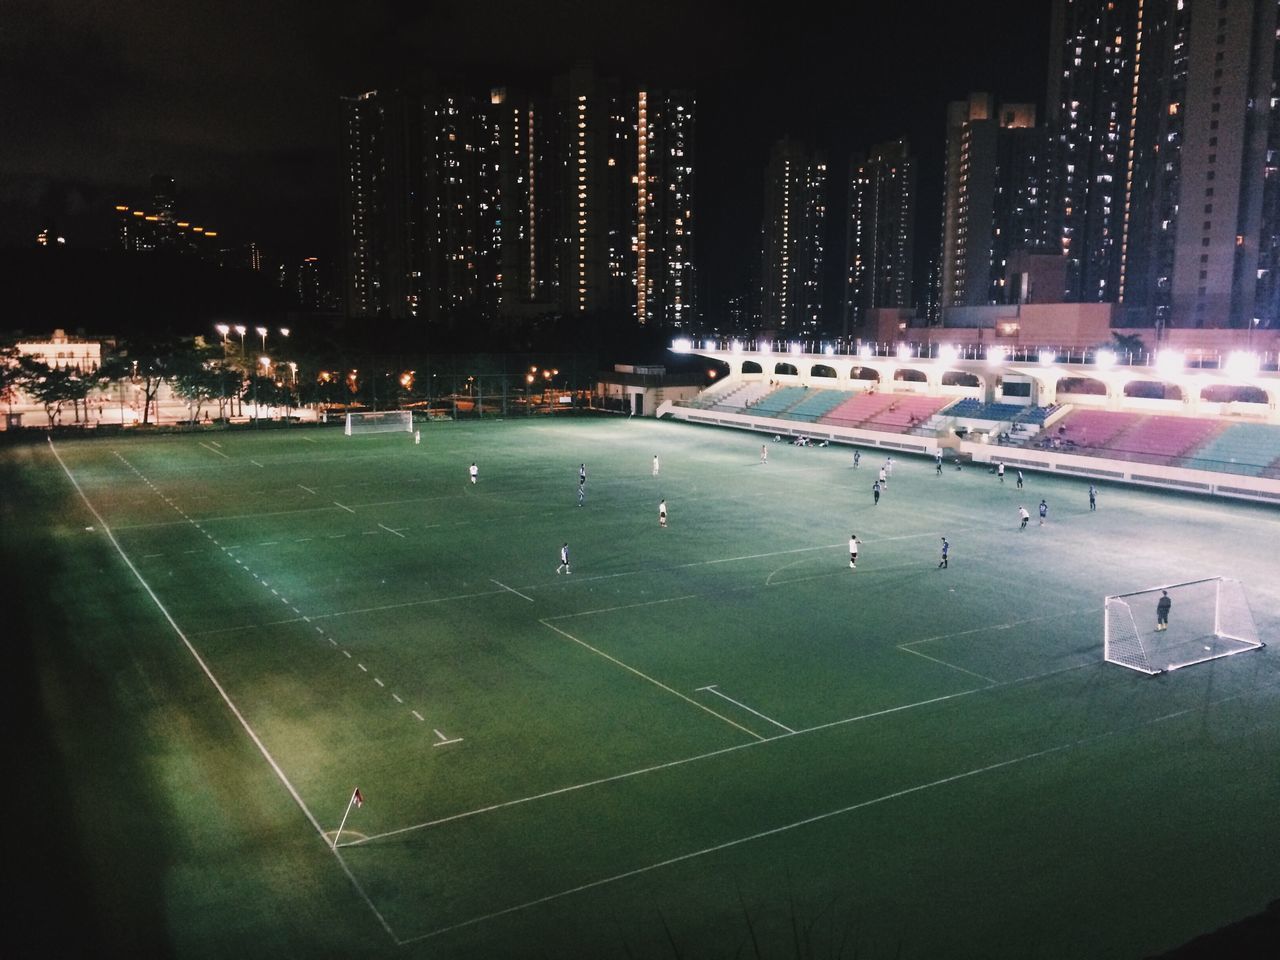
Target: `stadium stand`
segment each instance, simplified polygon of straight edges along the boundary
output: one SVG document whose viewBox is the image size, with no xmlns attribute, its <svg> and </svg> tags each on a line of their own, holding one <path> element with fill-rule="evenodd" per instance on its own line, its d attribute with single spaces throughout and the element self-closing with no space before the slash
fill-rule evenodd
<svg viewBox="0 0 1280 960">
<path fill-rule="evenodd" d="M 1189 452 L 1181 466 L 1247 475 L 1280 478 L 1280 426 L 1267 424 L 1242 423 L 1231 425 Z"/>
<path fill-rule="evenodd" d="M 904 433 L 926 421 L 949 403 L 947 398 L 908 394 L 898 396 L 894 402 L 865 424 L 869 429 L 884 430 Z"/>
<path fill-rule="evenodd" d="M 820 418 L 819 422 L 838 426 L 857 427 L 891 405 L 897 399 L 894 394 L 868 393 L 855 394 L 825 415 Z"/>
<path fill-rule="evenodd" d="M 1143 419 L 1111 444 L 1113 454 L 1136 454 L 1145 458 L 1167 458 L 1170 462 L 1205 442 L 1217 429 L 1217 422 L 1208 419 L 1168 416 L 1152 416 Z"/>
<path fill-rule="evenodd" d="M 808 392 L 804 387 L 794 386 L 788 386 L 779 388 L 751 403 L 749 411 L 752 415 L 761 416 L 775 416 L 786 410 L 794 404 L 804 399 Z"/>
<path fill-rule="evenodd" d="M 716 398 L 710 409 L 728 412 L 743 412 L 748 407 L 753 405 L 761 398 L 773 391 L 773 385 L 763 381 L 758 381 L 745 384 L 732 392 Z"/>
<path fill-rule="evenodd" d="M 1036 442 L 1047 447 L 1053 439 L 1076 447 L 1105 448 L 1116 438 L 1141 420 L 1142 414 L 1131 412 L 1118 412 L 1087 409 L 1077 409 L 1070 412 L 1051 429 L 1037 438 Z"/>
<path fill-rule="evenodd" d="M 1031 408 L 1023 405 L 996 402 L 984 403 L 974 398 L 963 398 L 944 411 L 947 416 L 998 422 L 1026 420 L 1028 422 L 1037 422 L 1042 425 L 1048 412 L 1047 408 L 1035 407 Z"/>
<path fill-rule="evenodd" d="M 786 412 L 785 416 L 789 419 L 813 422 L 831 411 L 852 396 L 849 392 L 837 390 L 817 390 L 811 389 L 805 397 Z"/>
</svg>

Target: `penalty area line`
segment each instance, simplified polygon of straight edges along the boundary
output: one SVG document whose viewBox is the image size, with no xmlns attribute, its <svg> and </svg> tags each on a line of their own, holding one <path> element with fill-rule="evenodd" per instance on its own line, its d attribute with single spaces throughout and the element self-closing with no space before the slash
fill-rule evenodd
<svg viewBox="0 0 1280 960">
<path fill-rule="evenodd" d="M 557 627 L 546 618 L 538 621 L 545 626 L 603 658 L 617 665 L 665 691 L 673 695 L 754 738 L 758 741 L 763 741 L 767 738 L 698 702 L 652 677 Z"/>
<path fill-rule="evenodd" d="M 343 872 L 390 938 L 400 946 L 401 942 L 383 915 L 374 904 L 345 861 L 327 839 L 325 831 L 268 749 L 202 657 L 122 548 L 108 524 L 86 495 L 58 452 L 52 438 L 48 438 L 49 448 L 85 505 L 98 521 L 119 556 L 146 592 L 251 740 L 327 848 L 332 851 Z"/>
<path fill-rule="evenodd" d="M 615 883 L 681 863 L 770 837 L 914 794 L 1068 750 L 1097 738 L 1087 739 L 1055 746 L 906 788 L 776 827 L 675 856 L 667 859 L 573 887 L 415 936 L 406 938 L 400 943 L 407 944 L 428 939 L 580 893 Z"/>
<path fill-rule="evenodd" d="M 907 645 L 900 645 L 896 648 L 904 652 L 912 654 L 987 682 L 991 684 L 995 684 L 999 681 L 959 666 L 918 651 Z"/>
<path fill-rule="evenodd" d="M 510 587 L 503 583 L 492 578 L 490 578 L 490 582 L 493 582 L 504 590 L 514 594 L 530 602 L 535 602 L 532 598 L 523 593 Z"/>
<path fill-rule="evenodd" d="M 598 888 L 678 864 L 788 832 L 909 796 L 1104 741 L 1110 738 L 1205 709 L 1200 704 L 1124 727 L 1062 743 L 887 793 L 802 819 L 698 849 L 607 877 L 585 883 L 518 904 L 401 940 L 401 945 L 418 942 L 590 890 Z M 1214 706 L 1245 696 L 1240 692 L 1213 702 Z"/>
</svg>

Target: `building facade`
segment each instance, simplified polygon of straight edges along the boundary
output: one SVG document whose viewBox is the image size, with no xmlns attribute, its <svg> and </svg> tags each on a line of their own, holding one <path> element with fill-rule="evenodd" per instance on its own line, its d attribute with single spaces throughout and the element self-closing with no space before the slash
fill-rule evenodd
<svg viewBox="0 0 1280 960">
<path fill-rule="evenodd" d="M 947 108 L 947 149 L 945 157 L 940 303 L 943 308 L 1004 302 L 1024 292 L 1011 290 L 1007 273 L 1014 253 L 1042 249 L 1048 241 L 1046 214 L 1046 155 L 1043 131 L 1036 126 L 1035 106 L 1023 103 L 1002 104 L 997 108 L 990 94 L 972 92 L 966 100 L 952 102 Z"/>
<path fill-rule="evenodd" d="M 790 138 L 779 141 L 773 146 L 766 172 L 762 237 L 762 325 L 780 335 L 813 335 L 819 333 L 822 326 L 827 164 L 823 155 Z"/>
<path fill-rule="evenodd" d="M 841 332 L 844 337 L 861 327 L 868 310 L 881 307 L 908 307 L 913 305 L 913 274 L 916 165 L 905 139 L 874 146 L 865 157 L 857 156 L 851 158 L 848 179 L 848 215 L 846 221 L 844 283 Z"/>
<path fill-rule="evenodd" d="M 1053 154 L 1054 232 L 1059 249 L 1067 258 L 1067 299 L 1119 303 L 1124 325 L 1156 327 L 1241 327 L 1275 323 L 1276 203 L 1276 52 L 1280 7 L 1274 0 L 1055 0 L 1052 20 L 1048 104 Z"/>
<path fill-rule="evenodd" d="M 495 86 L 483 99 L 441 87 L 417 94 L 372 92 L 344 100 L 343 219 L 346 309 L 354 317 L 418 318 L 429 324 L 518 319 L 552 312 L 629 318 L 640 325 L 684 326 L 696 312 L 693 205 L 695 100 L 692 94 L 626 85 L 582 66 L 556 79 L 548 97 Z"/>
</svg>

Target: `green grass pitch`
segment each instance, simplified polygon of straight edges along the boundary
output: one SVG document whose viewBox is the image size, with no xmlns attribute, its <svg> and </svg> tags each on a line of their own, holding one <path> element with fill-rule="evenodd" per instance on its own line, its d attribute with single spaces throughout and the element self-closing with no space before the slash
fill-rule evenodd
<svg viewBox="0 0 1280 960">
<path fill-rule="evenodd" d="M 764 465 L 757 435 L 649 421 L 536 418 L 522 421 L 424 424 L 420 446 L 407 433 L 344 438 L 339 427 L 62 442 L 10 448 L 3 453 L 7 566 L 28 600 L 12 679 L 30 699 L 27 788 L 45 807 L 23 848 L 56 865 L 60 878 L 31 876 L 32 891 L 62 890 L 55 914 L 109 946 L 188 956 L 583 957 L 1135 957 L 1162 951 L 1261 909 L 1280 893 L 1280 645 L 1152 678 L 1101 662 L 1103 596 L 1220 574 L 1243 580 L 1263 639 L 1280 637 L 1280 518 L 1274 509 L 1102 485 L 1096 514 L 1088 511 L 1087 482 L 1028 475 L 1025 491 L 978 468 L 935 474 L 932 461 L 900 456 L 878 506 L 870 488 L 883 456 L 769 443 Z M 328 844 L 357 785 L 366 803 L 351 812 L 336 853 Z M 857 572 L 848 569 L 849 533 L 863 541 Z M 573 574 L 557 574 L 558 548 L 568 541 Z M 937 569 L 942 535 L 953 543 L 948 570 Z M 579 507 L 576 474 L 585 461 L 589 478 Z M 1034 515 L 1019 532 L 1019 503 Z"/>
</svg>

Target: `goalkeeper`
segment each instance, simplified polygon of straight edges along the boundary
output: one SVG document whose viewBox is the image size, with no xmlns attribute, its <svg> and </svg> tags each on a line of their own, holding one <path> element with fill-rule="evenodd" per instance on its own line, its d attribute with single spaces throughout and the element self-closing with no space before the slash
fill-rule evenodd
<svg viewBox="0 0 1280 960">
<path fill-rule="evenodd" d="M 1157 631 L 1166 631 L 1168 628 L 1168 620 L 1172 602 L 1168 595 L 1167 591 L 1162 591 L 1162 595 L 1157 604 Z"/>
</svg>

